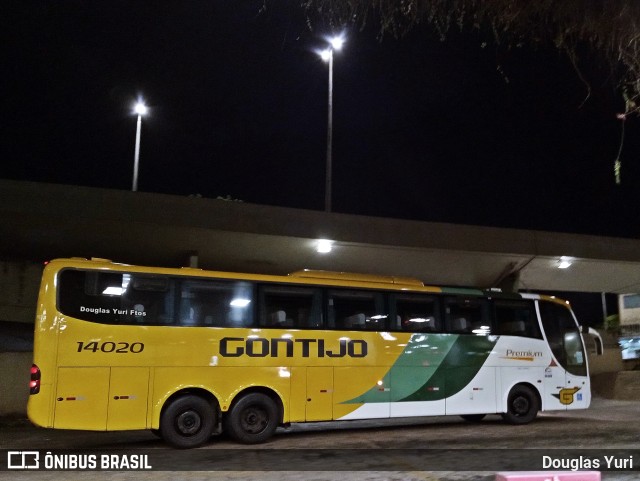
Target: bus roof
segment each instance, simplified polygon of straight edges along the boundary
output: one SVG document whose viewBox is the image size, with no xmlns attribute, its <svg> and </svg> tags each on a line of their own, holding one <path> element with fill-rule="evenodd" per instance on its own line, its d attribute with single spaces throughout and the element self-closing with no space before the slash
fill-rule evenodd
<svg viewBox="0 0 640 481">
<path fill-rule="evenodd" d="M 293 277 L 328 280 L 339 280 L 346 281 L 367 282 L 383 284 L 389 284 L 404 285 L 414 287 L 424 287 L 424 283 L 420 280 L 416 278 L 392 276 L 363 274 L 355 273 L 305 269 L 288 274 Z"/>
<path fill-rule="evenodd" d="M 80 257 L 54 259 L 47 263 L 77 268 L 90 268 L 122 270 L 133 270 L 145 273 L 171 275 L 190 275 L 206 277 L 217 277 L 233 279 L 250 279 L 269 282 L 290 282 L 306 284 L 318 284 L 338 286 L 349 286 L 365 288 L 387 288 L 393 290 L 410 290 L 464 296 L 504 298 L 516 299 L 521 298 L 540 299 L 568 305 L 567 301 L 551 296 L 503 292 L 497 289 L 484 289 L 460 287 L 448 287 L 425 285 L 420 279 L 409 277 L 367 274 L 336 271 L 304 269 L 284 275 L 272 275 L 217 271 L 186 267 L 177 268 L 155 267 L 132 265 L 114 262 L 108 259 L 94 257 L 89 259 Z"/>
</svg>

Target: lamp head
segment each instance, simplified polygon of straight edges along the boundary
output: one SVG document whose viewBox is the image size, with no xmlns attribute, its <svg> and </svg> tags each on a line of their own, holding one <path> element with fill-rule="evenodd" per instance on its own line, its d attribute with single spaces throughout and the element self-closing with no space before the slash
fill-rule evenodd
<svg viewBox="0 0 640 481">
<path fill-rule="evenodd" d="M 318 53 L 323 61 L 328 62 L 331 58 L 333 54 L 333 52 L 331 48 L 328 48 L 319 52 Z"/>
<path fill-rule="evenodd" d="M 137 102 L 134 107 L 134 113 L 138 115 L 144 115 L 147 113 L 148 109 L 146 105 L 142 102 Z"/>
<path fill-rule="evenodd" d="M 336 36 L 329 39 L 329 42 L 333 50 L 341 50 L 344 44 L 344 38 L 341 34 L 340 36 Z"/>
</svg>

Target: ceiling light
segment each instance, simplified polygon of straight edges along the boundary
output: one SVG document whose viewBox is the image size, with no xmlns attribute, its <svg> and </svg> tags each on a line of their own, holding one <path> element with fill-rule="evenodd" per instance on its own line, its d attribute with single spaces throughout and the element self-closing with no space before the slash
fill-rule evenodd
<svg viewBox="0 0 640 481">
<path fill-rule="evenodd" d="M 239 298 L 235 298 L 230 302 L 230 306 L 233 307 L 237 307 L 242 308 L 246 307 L 250 304 L 251 300 L 247 299 Z"/>
<path fill-rule="evenodd" d="M 571 258 L 564 256 L 562 256 L 559 261 L 557 267 L 560 269 L 566 269 L 572 265 L 572 263 Z"/>
<path fill-rule="evenodd" d="M 332 251 L 333 242 L 332 240 L 322 239 L 318 239 L 316 249 L 318 253 L 328 253 Z"/>
<path fill-rule="evenodd" d="M 147 113 L 148 109 L 146 105 L 142 102 L 140 101 L 135 104 L 134 109 L 134 113 L 138 115 L 144 115 Z"/>
</svg>

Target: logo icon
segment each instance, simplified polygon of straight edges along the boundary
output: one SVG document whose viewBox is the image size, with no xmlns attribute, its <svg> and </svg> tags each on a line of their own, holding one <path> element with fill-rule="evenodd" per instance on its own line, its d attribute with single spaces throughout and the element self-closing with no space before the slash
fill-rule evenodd
<svg viewBox="0 0 640 481">
<path fill-rule="evenodd" d="M 8 451 L 7 456 L 7 468 L 10 469 L 22 470 L 33 469 L 39 469 L 40 465 L 39 458 L 39 451 Z"/>
<path fill-rule="evenodd" d="M 554 397 L 558 398 L 561 404 L 566 405 L 571 405 L 574 401 L 574 396 L 580 389 L 578 386 L 573 388 L 564 388 L 560 390 L 558 394 L 553 394 Z M 579 400 L 581 400 L 581 395 L 579 395 Z"/>
</svg>

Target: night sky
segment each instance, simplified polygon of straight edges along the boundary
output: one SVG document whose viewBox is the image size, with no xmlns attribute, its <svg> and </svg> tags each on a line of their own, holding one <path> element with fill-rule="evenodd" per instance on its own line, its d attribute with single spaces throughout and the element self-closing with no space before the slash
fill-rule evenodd
<svg viewBox="0 0 640 481">
<path fill-rule="evenodd" d="M 227 196 L 248 202 L 320 210 L 324 208 L 324 175 L 326 148 L 327 66 L 313 51 L 324 47 L 323 35 L 333 33 L 316 24 L 312 32 L 297 1 L 183 1 L 25 1 L 11 0 L 0 5 L 2 77 L 1 177 L 118 189 L 131 189 L 136 120 L 131 107 L 142 96 L 152 110 L 143 120 L 138 190 L 182 195 Z M 587 91 L 567 59 L 553 48 L 497 48 L 488 35 L 452 31 L 445 42 L 424 26 L 399 40 L 387 35 L 381 42 L 373 21 L 365 29 L 347 28 L 345 49 L 336 54 L 334 68 L 334 211 L 388 217 L 632 237 L 640 237 L 640 120 L 627 118 L 621 186 L 614 185 L 613 163 L 619 147 L 621 122 L 615 116 L 624 108 L 603 62 L 585 55 L 581 67 L 592 86 L 591 97 L 581 106 Z"/>
</svg>

